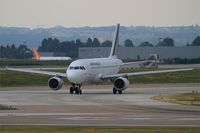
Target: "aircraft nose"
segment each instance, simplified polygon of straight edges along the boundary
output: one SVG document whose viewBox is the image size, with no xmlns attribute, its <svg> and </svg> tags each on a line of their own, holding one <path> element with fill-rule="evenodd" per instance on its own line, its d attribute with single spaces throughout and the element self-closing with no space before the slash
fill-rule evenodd
<svg viewBox="0 0 200 133">
<path fill-rule="evenodd" d="M 82 82 L 81 76 L 82 77 L 79 72 L 73 72 L 75 71 L 68 70 L 67 72 L 67 76 L 68 80 L 72 83 L 79 84 Z"/>
</svg>

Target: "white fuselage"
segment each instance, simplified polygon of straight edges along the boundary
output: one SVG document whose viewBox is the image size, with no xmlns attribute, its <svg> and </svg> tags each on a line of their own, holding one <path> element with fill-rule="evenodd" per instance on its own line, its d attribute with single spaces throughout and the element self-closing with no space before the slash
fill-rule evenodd
<svg viewBox="0 0 200 133">
<path fill-rule="evenodd" d="M 70 60 L 72 58 L 68 57 L 40 57 L 39 61 L 40 60 L 42 61 L 55 60 Z"/>
<path fill-rule="evenodd" d="M 77 60 L 71 63 L 68 68 L 66 72 L 68 79 L 71 83 L 77 84 L 90 83 L 96 83 L 103 82 L 103 80 L 101 78 L 102 75 L 107 75 L 116 74 L 119 72 L 120 66 L 122 63 L 123 62 L 119 59 L 115 57 L 109 57 L 107 58 L 101 58 L 87 59 L 83 59 Z"/>
</svg>

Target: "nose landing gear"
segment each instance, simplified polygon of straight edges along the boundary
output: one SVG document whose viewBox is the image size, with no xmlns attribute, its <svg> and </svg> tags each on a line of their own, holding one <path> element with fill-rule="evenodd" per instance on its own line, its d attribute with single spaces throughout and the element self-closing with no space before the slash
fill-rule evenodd
<svg viewBox="0 0 200 133">
<path fill-rule="evenodd" d="M 75 94 L 79 95 L 80 94 L 81 95 L 82 94 L 81 85 L 77 85 L 77 86 L 74 84 L 73 83 L 71 88 L 70 86 L 70 94 Z"/>
</svg>

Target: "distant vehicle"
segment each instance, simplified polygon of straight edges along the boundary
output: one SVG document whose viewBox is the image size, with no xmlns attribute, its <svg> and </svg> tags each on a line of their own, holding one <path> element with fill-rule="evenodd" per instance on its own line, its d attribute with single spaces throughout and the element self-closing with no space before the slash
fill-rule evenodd
<svg viewBox="0 0 200 133">
<path fill-rule="evenodd" d="M 124 63 L 121 65 L 120 69 L 124 70 L 133 69 L 148 68 L 157 68 L 159 63 L 159 55 L 157 54 L 151 54 L 149 58 L 147 60 L 141 61 L 130 62 Z"/>
<path fill-rule="evenodd" d="M 117 58 L 117 51 L 119 44 L 119 24 L 118 24 L 115 32 L 109 57 L 105 58 L 80 59 L 76 60 L 71 63 L 66 71 L 66 73 L 52 72 L 27 69 L 7 68 L 9 70 L 24 72 L 34 73 L 39 74 L 44 74 L 52 76 L 48 81 L 48 84 L 50 88 L 54 90 L 60 90 L 63 84 L 64 83 L 63 78 L 67 77 L 72 86 L 70 88 L 70 94 L 82 94 L 81 86 L 85 83 L 99 83 L 103 82 L 107 80 L 111 80 L 113 83 L 113 94 L 122 94 L 123 91 L 128 88 L 129 82 L 128 77 L 131 76 L 142 75 L 151 74 L 162 73 L 171 72 L 186 71 L 191 70 L 194 68 L 180 69 L 167 70 L 149 71 L 139 72 L 123 73 L 119 73 L 120 67 L 120 66 L 124 65 L 121 60 Z"/>
<path fill-rule="evenodd" d="M 151 54 L 153 55 L 149 55 L 151 56 L 146 60 L 147 61 L 141 64 L 141 69 L 142 67 L 149 68 L 154 67 L 158 67 L 159 61 L 159 55 L 157 54 Z"/>
<path fill-rule="evenodd" d="M 42 61 L 55 60 L 71 60 L 71 58 L 69 57 L 41 57 L 38 51 L 34 48 L 32 48 L 33 58 L 31 59 L 38 61 Z"/>
</svg>

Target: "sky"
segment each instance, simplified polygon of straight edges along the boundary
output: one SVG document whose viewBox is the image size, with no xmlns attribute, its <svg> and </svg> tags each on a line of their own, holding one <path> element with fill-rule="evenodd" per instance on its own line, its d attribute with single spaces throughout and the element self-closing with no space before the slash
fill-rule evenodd
<svg viewBox="0 0 200 133">
<path fill-rule="evenodd" d="M 67 27 L 97 26 L 105 26 L 114 25 L 118 23 L 125 26 L 179 26 L 196 25 L 200 25 L 200 0 L 0 0 L 0 26 L 32 27 L 51 27 L 60 25 Z"/>
</svg>

